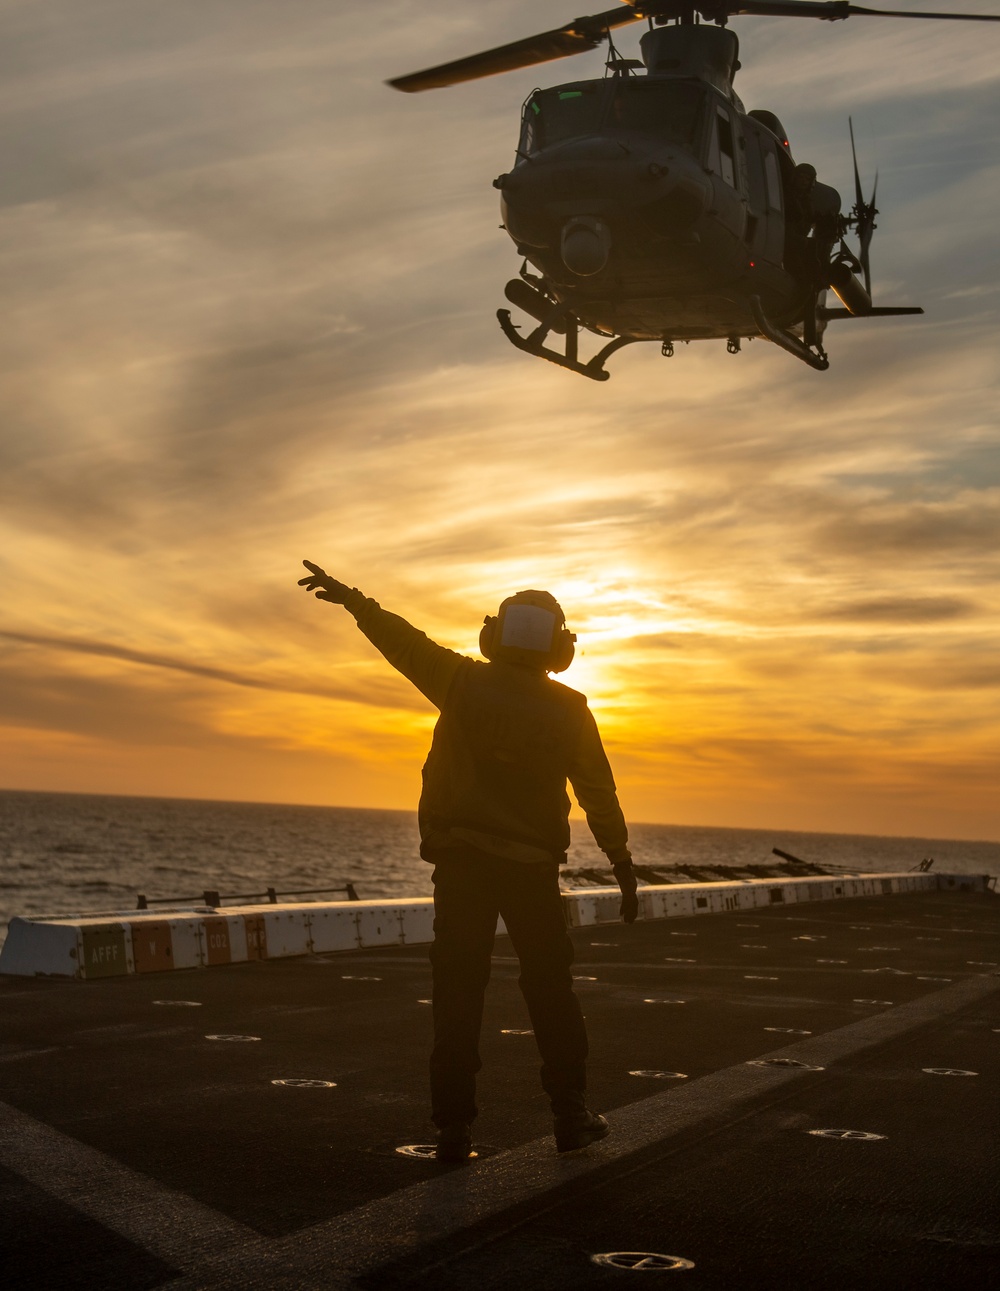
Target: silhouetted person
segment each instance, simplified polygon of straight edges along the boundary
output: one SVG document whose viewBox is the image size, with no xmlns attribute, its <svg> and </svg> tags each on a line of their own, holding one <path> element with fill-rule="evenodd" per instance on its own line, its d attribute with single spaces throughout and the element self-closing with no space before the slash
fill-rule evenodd
<svg viewBox="0 0 1000 1291">
<path fill-rule="evenodd" d="M 809 278 L 819 291 L 829 285 L 829 268 L 833 245 L 841 232 L 841 198 L 839 192 L 830 186 L 818 182 L 816 169 L 807 162 L 795 166 L 786 194 L 787 207 L 788 267 Z"/>
<path fill-rule="evenodd" d="M 557 1150 L 575 1150 L 609 1133 L 607 1120 L 588 1111 L 585 1103 L 587 1040 L 583 1018 L 572 984 L 573 945 L 568 935 L 557 876 L 570 842 L 568 778 L 598 844 L 607 855 L 622 893 L 621 915 L 628 924 L 636 920 L 638 903 L 626 826 L 597 727 L 584 696 L 550 679 L 547 673 L 563 671 L 572 662 L 575 641 L 553 596 L 530 590 L 504 600 L 496 617 L 486 617 L 479 640 L 486 664 L 441 647 L 403 619 L 304 560 L 310 575 L 299 582 L 319 598 L 345 606 L 377 649 L 441 711 L 423 773 L 419 815 L 421 857 L 434 865 L 434 941 L 430 954 L 433 976 L 434 1044 L 430 1062 L 432 1118 L 438 1128 L 437 1157 L 444 1161 L 465 1161 L 471 1152 L 471 1124 L 476 1116 L 475 1077 L 481 1066 L 478 1044 L 497 919 L 501 915 L 521 963 L 520 983 L 542 1059 L 541 1078 L 553 1111 Z"/>
</svg>

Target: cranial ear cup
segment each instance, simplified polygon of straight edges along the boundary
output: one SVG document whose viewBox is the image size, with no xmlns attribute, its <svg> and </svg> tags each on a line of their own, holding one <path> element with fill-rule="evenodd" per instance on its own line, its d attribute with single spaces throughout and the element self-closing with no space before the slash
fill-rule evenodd
<svg viewBox="0 0 1000 1291">
<path fill-rule="evenodd" d="M 479 637 L 479 647 L 482 654 L 488 661 L 493 659 L 493 646 L 498 620 L 497 616 L 486 616 Z"/>
<path fill-rule="evenodd" d="M 575 655 L 576 634 L 569 632 L 564 625 L 560 629 L 553 653 L 554 658 L 549 670 L 556 672 L 561 672 L 567 669 L 572 662 Z"/>
</svg>

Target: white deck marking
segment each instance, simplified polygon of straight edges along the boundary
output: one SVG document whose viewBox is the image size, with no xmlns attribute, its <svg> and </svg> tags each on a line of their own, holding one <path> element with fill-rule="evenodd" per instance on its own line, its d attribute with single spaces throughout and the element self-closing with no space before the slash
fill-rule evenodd
<svg viewBox="0 0 1000 1291">
<path fill-rule="evenodd" d="M 814 1078 L 810 1072 L 788 1067 L 755 1067 L 742 1063 L 608 1113 L 613 1136 L 579 1153 L 556 1155 L 550 1136 L 417 1183 L 282 1239 L 269 1239 L 11 1107 L 0 1103 L 0 1164 L 178 1269 L 181 1276 L 161 1291 L 202 1291 L 206 1288 L 265 1286 L 271 1291 L 298 1291 L 309 1285 L 331 1291 L 350 1287 L 357 1276 L 523 1203 L 540 1200 L 547 1193 L 792 1082 Z M 1000 991 L 1000 978 L 977 976 L 866 1019 L 760 1056 L 790 1058 L 824 1067 L 958 1011 Z"/>
<path fill-rule="evenodd" d="M 218 1257 L 224 1259 L 235 1249 L 260 1240 L 256 1232 L 225 1217 L 187 1195 L 167 1187 L 9 1105 L 0 1102 L 0 1164 L 66 1204 L 179 1270 L 210 1269 Z"/>
</svg>

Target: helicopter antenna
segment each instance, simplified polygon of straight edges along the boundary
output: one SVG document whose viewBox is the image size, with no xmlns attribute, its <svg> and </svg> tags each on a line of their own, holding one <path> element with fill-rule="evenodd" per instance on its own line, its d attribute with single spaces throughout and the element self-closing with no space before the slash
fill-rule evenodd
<svg viewBox="0 0 1000 1291">
<path fill-rule="evenodd" d="M 605 34 L 609 48 L 607 60 L 605 64 L 606 74 L 610 72 L 614 78 L 633 74 L 636 69 L 641 69 L 645 65 L 639 60 L 629 59 L 622 55 L 615 44 L 609 27 Z"/>
<path fill-rule="evenodd" d="M 626 61 L 617 48 L 614 41 L 610 27 L 608 27 L 605 34 L 608 45 L 608 57 L 605 66 L 607 71 L 612 71 L 614 75 L 618 75 L 628 70 L 620 66 Z"/>
<path fill-rule="evenodd" d="M 878 172 L 876 172 L 871 199 L 865 203 L 858 166 L 852 120 L 849 116 L 849 129 L 851 142 L 855 192 L 855 205 L 853 209 L 851 219 L 856 228 L 860 249 L 859 261 L 863 272 L 866 290 L 871 293 L 869 248 L 876 226 L 875 217 L 878 213 L 875 203 L 878 179 Z"/>
</svg>

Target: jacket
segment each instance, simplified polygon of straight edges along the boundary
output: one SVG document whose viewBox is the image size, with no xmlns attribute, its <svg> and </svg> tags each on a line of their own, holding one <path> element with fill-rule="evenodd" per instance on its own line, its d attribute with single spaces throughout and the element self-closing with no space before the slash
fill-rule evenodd
<svg viewBox="0 0 1000 1291">
<path fill-rule="evenodd" d="M 483 852 L 526 863 L 565 863 L 570 838 L 568 780 L 598 845 L 613 863 L 627 855 L 627 829 L 608 760 L 585 697 L 540 671 L 497 662 L 483 663 L 442 647 L 406 621 L 354 589 L 344 601 L 366 638 L 441 712 L 422 774 L 423 785 L 418 811 L 422 857 L 429 861 L 470 844 Z"/>
</svg>

